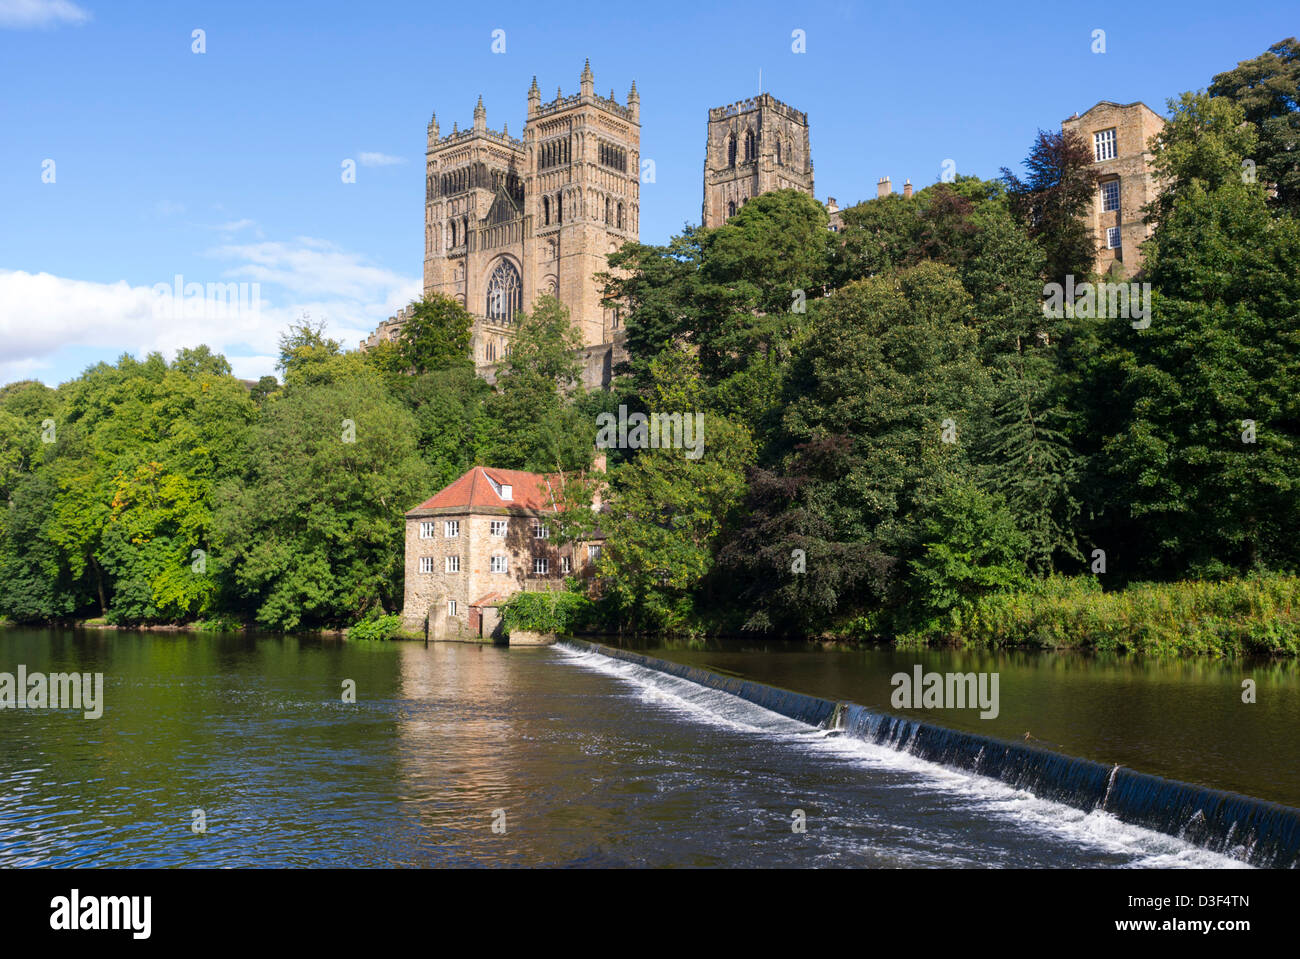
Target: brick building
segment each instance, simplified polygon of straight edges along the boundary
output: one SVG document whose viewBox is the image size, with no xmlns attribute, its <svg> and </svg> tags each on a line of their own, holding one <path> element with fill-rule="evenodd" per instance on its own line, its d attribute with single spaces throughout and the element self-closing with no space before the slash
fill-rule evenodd
<svg viewBox="0 0 1300 959">
<path fill-rule="evenodd" d="M 499 604 L 520 591 L 560 589 L 567 575 L 588 575 L 601 547 L 601 539 L 570 545 L 556 545 L 551 524 L 559 508 L 559 477 L 528 472 L 476 466 L 429 499 L 406 513 L 403 628 L 414 631 L 426 631 L 431 640 L 485 641 L 499 637 Z"/>
<path fill-rule="evenodd" d="M 1096 271 L 1103 274 L 1113 269 L 1129 277 L 1141 267 L 1140 243 L 1152 232 L 1144 220 L 1143 207 L 1155 199 L 1159 191 L 1151 166 L 1150 139 L 1163 128 L 1164 120 L 1143 103 L 1118 104 L 1110 101 L 1101 101 L 1083 114 L 1076 114 L 1062 122 L 1062 131 L 1080 133 L 1091 147 L 1099 184 L 1092 210 L 1086 216 L 1097 245 Z"/>
</svg>

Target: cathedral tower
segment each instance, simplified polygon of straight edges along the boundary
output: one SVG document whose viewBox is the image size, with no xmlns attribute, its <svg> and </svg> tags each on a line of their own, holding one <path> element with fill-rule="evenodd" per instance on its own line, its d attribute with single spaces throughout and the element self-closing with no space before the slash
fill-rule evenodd
<svg viewBox="0 0 1300 959">
<path fill-rule="evenodd" d="M 535 77 L 527 93 L 527 115 L 521 140 L 488 128 L 481 96 L 475 108 L 473 128 L 442 136 L 435 118 L 428 128 L 424 289 L 458 298 L 475 318 L 473 334 L 475 363 L 487 377 L 508 349 L 516 317 L 545 292 L 556 296 L 568 309 L 588 348 L 611 344 L 618 332 L 617 314 L 604 308 L 595 274 L 608 269 L 606 255 L 639 235 L 639 96 L 633 83 L 625 106 L 595 93 L 593 73 L 588 62 L 580 75 L 578 93 L 543 102 Z"/>
<path fill-rule="evenodd" d="M 813 173 L 807 116 L 766 93 L 756 97 L 709 111 L 704 174 L 703 227 L 714 228 L 720 226 L 750 198 L 769 191 L 794 188 L 813 196 Z"/>
</svg>

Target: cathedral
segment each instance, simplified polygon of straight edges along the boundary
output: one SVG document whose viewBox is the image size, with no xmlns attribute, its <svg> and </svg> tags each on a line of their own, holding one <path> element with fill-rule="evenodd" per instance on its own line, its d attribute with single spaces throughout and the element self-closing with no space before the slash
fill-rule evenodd
<svg viewBox="0 0 1300 959">
<path fill-rule="evenodd" d="M 578 93 L 543 102 L 535 76 L 529 89 L 522 140 L 489 127 L 481 96 L 474 110 L 472 127 L 442 135 L 435 114 L 427 128 L 423 292 L 456 298 L 473 317 L 472 352 L 477 372 L 491 383 L 510 348 L 516 317 L 546 293 L 559 299 L 582 334 L 583 383 L 589 388 L 609 387 L 615 366 L 625 358 L 620 311 L 604 304 L 597 274 L 608 270 L 607 254 L 639 239 L 640 98 L 633 80 L 624 105 L 597 93 L 589 60 L 581 71 Z M 701 224 L 706 228 L 719 228 L 750 199 L 768 191 L 791 189 L 815 195 L 808 116 L 764 92 L 755 97 L 708 110 Z M 1063 122 L 1062 128 L 1092 138 L 1100 189 L 1086 218 L 1099 250 L 1098 268 L 1132 274 L 1141 264 L 1139 245 L 1151 231 L 1139 214 L 1156 192 L 1148 142 L 1164 122 L 1145 105 L 1104 102 Z M 409 315 L 409 307 L 383 323 L 361 345 L 362 349 L 397 338 Z M 832 232 L 844 226 L 834 198 L 826 200 Z M 878 197 L 893 193 L 889 177 L 879 179 Z M 913 190 L 909 179 L 901 196 L 910 201 Z"/>
<path fill-rule="evenodd" d="M 640 100 L 633 80 L 625 105 L 596 93 L 589 61 L 582 70 L 578 93 L 543 102 L 535 77 L 527 94 L 527 113 L 521 140 L 510 136 L 505 123 L 499 131 L 489 128 L 481 97 L 474 111 L 472 128 L 441 134 L 435 115 L 428 127 L 426 174 L 424 292 L 455 297 L 475 318 L 471 345 L 477 369 L 491 381 L 497 364 L 509 351 L 514 319 L 545 293 L 557 297 L 583 335 L 588 386 L 608 384 L 619 332 L 619 312 L 605 306 L 593 275 L 608 268 L 606 255 L 639 236 Z"/>
</svg>

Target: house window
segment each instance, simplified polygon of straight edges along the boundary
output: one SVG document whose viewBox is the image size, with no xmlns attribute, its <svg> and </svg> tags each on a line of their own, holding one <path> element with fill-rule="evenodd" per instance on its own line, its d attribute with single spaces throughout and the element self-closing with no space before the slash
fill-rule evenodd
<svg viewBox="0 0 1300 959">
<path fill-rule="evenodd" d="M 498 538 L 504 538 L 507 534 L 507 520 L 492 520 L 490 524 L 490 536 Z"/>
<path fill-rule="evenodd" d="M 495 574 L 503 574 L 508 572 L 508 557 L 504 555 L 493 555 L 490 560 L 490 571 Z"/>
<path fill-rule="evenodd" d="M 458 573 L 460 569 L 459 555 L 450 555 L 445 558 L 445 572 L 450 573 Z"/>
<path fill-rule="evenodd" d="M 571 558 L 567 555 L 561 557 L 561 574 L 568 574 L 572 572 L 572 567 Z"/>
<path fill-rule="evenodd" d="M 460 522 L 457 520 L 449 520 L 444 522 L 444 538 L 456 538 L 459 536 Z"/>
<path fill-rule="evenodd" d="M 1115 158 L 1117 154 L 1116 147 L 1116 132 L 1115 127 L 1094 133 L 1094 153 L 1096 162 Z"/>
<path fill-rule="evenodd" d="M 549 575 L 549 558 L 539 557 L 534 559 L 533 570 L 535 575 Z"/>
<path fill-rule="evenodd" d="M 456 600 L 450 600 L 448 603 L 448 615 L 453 617 L 457 615 L 458 608 L 458 604 Z"/>
<path fill-rule="evenodd" d="M 1104 211 L 1118 211 L 1120 207 L 1119 192 L 1119 180 L 1112 180 L 1101 184 L 1101 191 Z"/>
<path fill-rule="evenodd" d="M 544 225 L 549 225 L 551 221 L 551 203 L 549 197 L 543 196 L 542 201 L 543 219 Z"/>
<path fill-rule="evenodd" d="M 1120 238 L 1120 231 L 1119 227 L 1111 227 L 1106 230 L 1107 249 L 1119 249 L 1121 245 Z"/>
<path fill-rule="evenodd" d="M 434 558 L 430 556 L 423 556 L 419 558 L 419 572 L 423 574 L 433 573 L 434 568 Z"/>
<path fill-rule="evenodd" d="M 537 521 L 535 521 L 532 526 L 533 536 L 536 539 L 549 539 L 549 528 L 548 526 Z"/>
<path fill-rule="evenodd" d="M 734 216 L 736 212 L 736 205 L 734 201 L 730 201 L 728 207 L 728 217 Z"/>
<path fill-rule="evenodd" d="M 736 136 L 733 134 L 729 136 L 727 149 L 728 155 L 728 167 L 735 167 L 736 163 L 736 153 L 737 149 Z"/>
<path fill-rule="evenodd" d="M 419 525 L 419 539 L 429 539 L 434 538 L 434 533 L 435 523 L 432 521 L 422 521 Z"/>
<path fill-rule="evenodd" d="M 616 219 L 615 225 L 617 229 L 621 230 L 625 229 L 625 213 L 624 204 L 620 202 L 617 206 Z"/>
<path fill-rule="evenodd" d="M 486 344 L 485 351 L 485 357 L 488 362 L 496 361 L 496 347 L 494 342 L 490 341 Z"/>
<path fill-rule="evenodd" d="M 588 561 L 591 563 L 595 563 L 599 558 L 601 554 L 601 547 L 598 545 L 593 545 L 588 547 Z"/>
<path fill-rule="evenodd" d="M 751 131 L 747 131 L 745 143 L 745 161 L 750 162 L 757 159 L 756 140 L 754 133 Z"/>
<path fill-rule="evenodd" d="M 613 221 L 613 203 L 612 199 L 607 197 L 605 200 L 605 215 L 604 219 L 606 225 L 612 225 Z"/>
</svg>

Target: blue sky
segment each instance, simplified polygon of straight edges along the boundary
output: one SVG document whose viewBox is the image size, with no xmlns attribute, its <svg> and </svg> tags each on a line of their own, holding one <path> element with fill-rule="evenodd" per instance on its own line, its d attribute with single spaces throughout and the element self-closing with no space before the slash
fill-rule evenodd
<svg viewBox="0 0 1300 959">
<path fill-rule="evenodd" d="M 947 158 L 963 173 L 994 177 L 1001 166 L 1018 166 L 1036 132 L 1103 99 L 1145 102 L 1163 115 L 1166 100 L 1297 32 L 1296 21 L 1276 4 L 1177 3 L 1061 5 L 1039 3 L 742 3 L 435 4 L 426 2 L 149 2 L 138 0 L 0 0 L 0 383 L 31 376 L 55 386 L 98 360 L 206 342 L 225 352 L 241 377 L 271 373 L 278 332 L 306 310 L 348 346 L 418 293 L 422 266 L 423 154 L 429 113 L 436 111 L 443 132 L 472 123 L 473 103 L 482 94 L 490 127 L 522 133 L 528 85 L 535 73 L 545 99 L 576 92 L 584 58 L 590 57 L 598 91 L 624 100 L 633 78 L 642 97 L 642 157 L 655 160 L 657 182 L 642 184 L 641 240 L 660 243 L 700 216 L 706 110 L 757 93 L 759 85 L 810 115 L 817 198 L 836 197 L 841 206 L 873 196 L 880 175 L 922 186 L 936 181 Z M 149 291 L 179 274 L 188 282 L 258 282 L 261 308 L 256 318 L 159 316 Z M 357 160 L 356 183 L 342 183 L 341 164 Z M 492 33 L 505 30 L 505 53 L 492 53 Z M 795 29 L 806 34 L 806 53 L 791 52 Z M 195 29 L 205 31 L 206 53 L 192 52 Z M 1105 30 L 1105 53 L 1091 52 L 1097 29 Z"/>
</svg>

